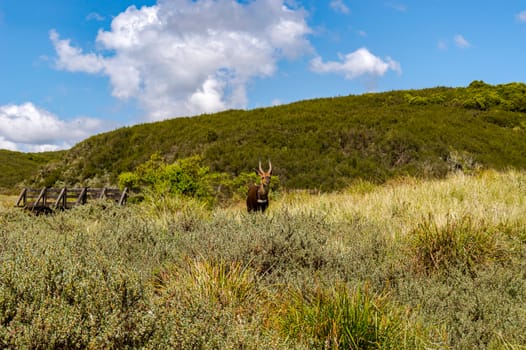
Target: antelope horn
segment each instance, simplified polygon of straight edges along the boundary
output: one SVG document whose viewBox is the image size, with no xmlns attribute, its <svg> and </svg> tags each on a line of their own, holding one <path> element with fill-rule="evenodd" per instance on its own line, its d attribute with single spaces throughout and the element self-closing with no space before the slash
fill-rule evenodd
<svg viewBox="0 0 526 350">
<path fill-rule="evenodd" d="M 269 165 L 269 169 L 268 172 L 271 173 L 272 171 L 272 165 L 270 159 L 268 161 Z"/>
<path fill-rule="evenodd" d="M 262 169 L 261 160 L 259 160 L 259 171 L 260 173 L 264 173 L 264 171 Z"/>
</svg>

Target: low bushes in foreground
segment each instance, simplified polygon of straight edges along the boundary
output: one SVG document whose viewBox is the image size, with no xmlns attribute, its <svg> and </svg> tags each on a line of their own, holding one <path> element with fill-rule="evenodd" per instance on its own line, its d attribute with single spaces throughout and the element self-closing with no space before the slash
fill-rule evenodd
<svg viewBox="0 0 526 350">
<path fill-rule="evenodd" d="M 247 215 L 241 207 L 211 210 L 193 201 L 167 201 L 167 206 L 146 202 L 126 207 L 87 205 L 50 216 L 33 217 L 12 208 L 0 208 L 0 346 L 6 348 L 87 348 L 318 349 L 371 348 L 394 349 L 520 349 L 525 347 L 526 302 L 526 200 L 526 174 L 515 172 L 501 173 L 488 172 L 473 176 L 457 175 L 441 181 L 406 179 L 380 186 L 351 188 L 344 193 L 310 195 L 299 193 L 281 193 L 265 215 Z"/>
</svg>

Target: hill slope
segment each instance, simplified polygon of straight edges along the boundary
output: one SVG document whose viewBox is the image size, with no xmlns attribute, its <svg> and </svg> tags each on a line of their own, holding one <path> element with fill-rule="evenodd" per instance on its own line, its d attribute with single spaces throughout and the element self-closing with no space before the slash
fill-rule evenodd
<svg viewBox="0 0 526 350">
<path fill-rule="evenodd" d="M 48 163 L 59 160 L 65 152 L 61 151 L 57 152 L 29 153 L 16 152 L 5 150 L 0 150 L 0 192 L 13 192 L 16 185 L 29 178 L 37 175 L 40 168 Z"/>
<path fill-rule="evenodd" d="M 238 174 L 256 167 L 259 158 L 270 158 L 283 185 L 289 188 L 311 188 L 330 190 L 341 188 L 357 177 L 379 182 L 400 175 L 439 177 L 456 168 L 468 169 L 479 166 L 498 169 L 512 167 L 526 169 L 526 84 L 518 83 L 492 86 L 476 80 L 466 88 L 437 88 L 420 90 L 400 91 L 310 100 L 274 107 L 247 111 L 235 110 L 189 118 L 180 118 L 123 128 L 92 137 L 78 144 L 66 153 L 61 164 L 47 167 L 39 181 L 48 184 L 60 181 L 70 184 L 81 184 L 93 178 L 113 183 L 120 172 L 131 170 L 148 159 L 152 153 L 158 152 L 170 161 L 200 153 L 211 170 Z"/>
</svg>

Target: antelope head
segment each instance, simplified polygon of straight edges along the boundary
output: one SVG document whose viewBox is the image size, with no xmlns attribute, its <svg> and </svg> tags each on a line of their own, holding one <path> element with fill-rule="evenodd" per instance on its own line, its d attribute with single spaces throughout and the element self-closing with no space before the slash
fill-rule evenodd
<svg viewBox="0 0 526 350">
<path fill-rule="evenodd" d="M 269 159 L 269 167 L 267 172 L 262 169 L 261 160 L 259 162 L 259 169 L 255 169 L 258 176 L 260 176 L 261 180 L 261 185 L 260 191 L 263 191 L 264 193 L 268 193 L 268 188 L 270 184 L 270 182 L 272 171 L 272 165 Z"/>
</svg>

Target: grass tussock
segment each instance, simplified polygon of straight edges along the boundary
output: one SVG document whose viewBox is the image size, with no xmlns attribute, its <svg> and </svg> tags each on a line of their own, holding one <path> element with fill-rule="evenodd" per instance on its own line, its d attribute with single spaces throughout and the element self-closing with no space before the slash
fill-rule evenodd
<svg viewBox="0 0 526 350">
<path fill-rule="evenodd" d="M 360 287 L 350 290 L 345 285 L 338 285 L 332 288 L 294 289 L 289 291 L 289 295 L 284 300 L 277 318 L 281 334 L 287 338 L 293 339 L 311 348 L 322 349 L 409 349 L 421 347 L 425 344 L 419 342 L 416 325 L 409 325 L 402 312 L 391 305 L 388 294 L 372 294 L 367 287 Z"/>
<path fill-rule="evenodd" d="M 504 261 L 506 257 L 506 248 L 499 245 L 503 242 L 497 227 L 491 227 L 483 222 L 475 223 L 470 216 L 464 216 L 459 219 L 448 217 L 444 225 L 440 226 L 430 217 L 422 221 L 409 235 L 409 243 L 410 255 L 412 256 L 415 270 L 428 274 L 439 271 L 446 271 L 453 268 L 458 268 L 468 271 L 473 271 L 477 266 L 497 260 Z"/>
<path fill-rule="evenodd" d="M 250 305 L 257 295 L 255 276 L 250 269 L 238 262 L 219 262 L 215 263 L 204 259 L 188 259 L 184 260 L 183 266 L 172 266 L 168 268 L 164 268 L 155 275 L 154 284 L 157 294 L 163 295 L 163 302 L 172 302 L 175 298 L 178 302 L 191 303 L 202 299 L 208 303 L 220 305 L 222 307 L 237 307 L 244 304 Z"/>
<path fill-rule="evenodd" d="M 0 348 L 73 348 L 327 349 L 368 348 L 395 349 L 519 349 L 525 348 L 524 325 L 526 321 L 526 173 L 511 171 L 505 173 L 485 172 L 469 176 L 458 174 L 437 182 L 406 178 L 380 186 L 359 183 L 343 192 L 327 194 L 277 193 L 265 215 L 248 215 L 240 206 L 210 210 L 196 202 L 170 198 L 162 202 L 120 207 L 93 203 L 49 216 L 33 216 L 7 205 L 0 208 Z"/>
</svg>

